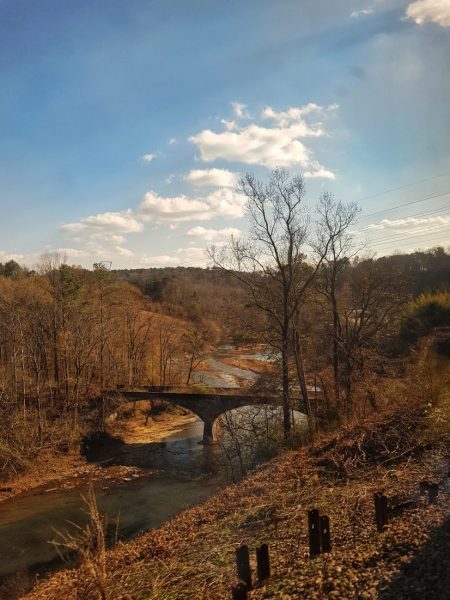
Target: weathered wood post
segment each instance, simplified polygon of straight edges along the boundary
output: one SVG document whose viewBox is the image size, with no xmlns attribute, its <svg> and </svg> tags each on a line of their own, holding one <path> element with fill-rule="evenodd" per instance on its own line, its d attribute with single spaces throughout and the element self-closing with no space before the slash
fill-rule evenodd
<svg viewBox="0 0 450 600">
<path fill-rule="evenodd" d="M 429 486 L 428 490 L 428 494 L 429 504 L 436 504 L 437 502 L 439 491 L 439 485 L 436 483 L 430 483 Z"/>
<path fill-rule="evenodd" d="M 247 587 L 244 583 L 240 582 L 236 586 L 232 588 L 232 600 L 247 600 Z"/>
<path fill-rule="evenodd" d="M 242 581 L 247 587 L 247 589 L 251 589 L 252 585 L 251 575 L 250 560 L 249 550 L 247 545 L 241 545 L 236 551 L 236 557 L 237 573 L 238 579 Z"/>
<path fill-rule="evenodd" d="M 256 548 L 257 574 L 258 579 L 260 582 L 270 577 L 270 562 L 268 545 L 263 543 L 260 547 Z"/>
<path fill-rule="evenodd" d="M 388 523 L 388 500 L 386 496 L 380 492 L 376 492 L 374 495 L 375 513 L 375 517 L 377 529 L 378 532 L 382 532 L 384 528 Z"/>
<path fill-rule="evenodd" d="M 309 543 L 310 557 L 312 558 L 320 554 L 320 520 L 319 513 L 318 509 L 313 509 L 308 511 L 308 523 Z"/>
<path fill-rule="evenodd" d="M 319 530 L 320 528 L 320 538 L 321 552 L 331 552 L 331 540 L 329 519 L 327 515 L 320 516 Z"/>
</svg>

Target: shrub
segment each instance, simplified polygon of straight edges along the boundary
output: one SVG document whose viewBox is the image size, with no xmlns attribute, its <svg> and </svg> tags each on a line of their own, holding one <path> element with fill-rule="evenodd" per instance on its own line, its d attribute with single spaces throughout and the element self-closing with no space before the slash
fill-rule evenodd
<svg viewBox="0 0 450 600">
<path fill-rule="evenodd" d="M 401 336 L 407 341 L 411 343 L 416 342 L 419 338 L 430 334 L 434 328 L 445 327 L 450 326 L 450 292 L 443 292 L 436 294 L 424 294 L 409 304 L 406 315 L 401 326 Z"/>
</svg>

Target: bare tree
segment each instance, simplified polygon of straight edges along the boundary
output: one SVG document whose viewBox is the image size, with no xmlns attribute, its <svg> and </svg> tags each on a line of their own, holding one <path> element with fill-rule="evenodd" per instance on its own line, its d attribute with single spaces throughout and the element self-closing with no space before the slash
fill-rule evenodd
<svg viewBox="0 0 450 600">
<path fill-rule="evenodd" d="M 346 282 L 342 292 L 341 309 L 341 324 L 339 342 L 339 346 L 342 359 L 343 383 L 345 394 L 344 412 L 349 415 L 353 408 L 353 384 L 356 373 L 364 373 L 366 355 L 372 347 L 376 347 L 377 339 L 385 329 L 395 321 L 396 315 L 405 300 L 402 278 L 395 268 L 385 266 L 381 260 L 368 259 L 354 264 L 351 271 L 351 275 Z"/>
<path fill-rule="evenodd" d="M 189 386 L 192 375 L 197 368 L 204 362 L 207 349 L 207 344 L 204 336 L 204 332 L 200 328 L 196 322 L 184 336 L 184 341 L 186 345 L 187 357 L 187 366 L 188 370 L 185 384 Z"/>
<path fill-rule="evenodd" d="M 345 204 L 336 200 L 332 194 L 325 192 L 320 199 L 317 209 L 320 216 L 318 224 L 318 237 L 314 246 L 318 257 L 324 259 L 320 272 L 318 290 L 325 298 L 331 312 L 332 322 L 332 357 L 335 401 L 339 404 L 340 394 L 340 343 L 342 326 L 340 313 L 338 305 L 338 288 L 341 276 L 344 271 L 349 265 L 351 260 L 361 248 L 356 249 L 353 236 L 349 233 L 349 229 L 355 221 L 360 210 L 356 203 Z"/>
<path fill-rule="evenodd" d="M 210 247 L 209 254 L 215 265 L 233 274 L 246 288 L 253 305 L 263 312 L 266 318 L 264 330 L 260 332 L 263 340 L 280 353 L 282 369 L 282 390 L 283 424 L 285 439 L 289 440 L 291 431 L 291 406 L 289 369 L 294 331 L 298 329 L 299 309 L 303 296 L 317 273 L 321 260 L 311 268 L 305 264 L 305 250 L 308 239 L 309 220 L 304 208 L 305 185 L 302 176 L 291 176 L 285 169 L 277 169 L 272 172 L 268 184 L 260 182 L 251 174 L 245 175 L 240 182 L 240 187 L 247 200 L 247 210 L 250 221 L 250 231 L 247 240 L 232 238 L 228 246 L 220 248 Z M 298 355 L 297 368 L 301 371 L 300 378 L 304 383 L 303 361 Z M 309 406 L 306 383 L 302 387 L 307 412 Z M 297 355 L 302 349 L 297 344 Z M 323 253 L 329 250 L 325 247 Z"/>
</svg>

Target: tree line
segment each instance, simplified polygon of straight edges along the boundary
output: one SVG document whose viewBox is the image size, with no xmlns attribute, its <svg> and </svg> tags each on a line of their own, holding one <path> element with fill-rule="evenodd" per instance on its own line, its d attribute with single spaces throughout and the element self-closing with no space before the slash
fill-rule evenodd
<svg viewBox="0 0 450 600">
<path fill-rule="evenodd" d="M 161 305 L 153 302 L 137 286 L 117 280 L 117 276 L 101 264 L 94 265 L 93 271 L 65 264 L 57 254 L 44 257 L 36 270 L 32 271 L 10 264 L 0 277 L 0 469 L 7 475 L 24 465 L 25 458 L 45 447 L 65 448 L 78 443 L 88 429 L 103 428 L 108 392 L 125 387 L 179 383 L 188 384 L 205 351 L 218 337 L 218 328 L 205 319 L 187 320 L 166 313 Z"/>
<path fill-rule="evenodd" d="M 359 212 L 357 205 L 341 203 L 325 192 L 318 201 L 315 214 L 306 208 L 304 180 L 278 169 L 265 184 L 250 174 L 241 179 L 241 190 L 246 196 L 250 229 L 247 238 L 230 240 L 227 245 L 209 249 L 211 268 L 181 268 L 110 270 L 103 264 L 95 264 L 92 270 L 69 265 L 57 254 L 46 255 L 33 271 L 12 260 L 0 265 L 0 468 L 7 474 L 22 467 L 27 456 L 46 446 L 62 448 L 78 444 L 87 429 L 103 427 L 109 391 L 125 386 L 190 384 L 207 351 L 223 340 L 250 344 L 261 343 L 271 349 L 276 369 L 259 380 L 255 389 L 280 396 L 285 437 L 288 441 L 292 425 L 292 411 L 300 397 L 312 429 L 339 421 L 358 412 L 365 405 L 377 411 L 380 399 L 376 382 L 402 368 L 402 358 L 416 341 L 441 324 L 450 324 L 449 307 L 450 255 L 443 249 L 377 258 L 356 243 L 352 231 Z M 322 394 L 320 416 L 312 397 L 313 384 Z"/>
<path fill-rule="evenodd" d="M 279 376 L 272 389 L 280 393 L 283 410 L 283 429 L 286 442 L 290 440 L 295 397 L 301 396 L 303 409 L 307 414 L 312 434 L 319 424 L 310 400 L 311 376 L 319 377 L 321 390 L 327 401 L 322 403 L 322 420 L 324 409 L 338 420 L 352 415 L 363 396 L 376 408 L 376 388 L 367 384 L 375 373 L 380 375 L 389 363 L 389 354 L 401 353 L 398 335 L 403 314 L 412 290 L 417 291 L 421 281 L 444 287 L 449 280 L 442 279 L 449 270 L 449 257 L 442 248 L 410 257 L 376 258 L 367 254 L 352 232 L 360 210 L 355 203 L 342 203 L 326 192 L 319 198 L 314 217 L 305 205 L 305 182 L 301 175 L 293 176 L 284 169 L 273 170 L 268 182 L 259 181 L 250 173 L 240 179 L 240 188 L 247 200 L 247 211 L 250 227 L 247 238 L 232 238 L 226 246 L 210 247 L 209 254 L 214 265 L 235 278 L 247 292 L 247 305 L 258 311 L 260 319 L 248 314 L 246 326 L 272 348 L 278 358 Z M 425 278 L 430 263 L 435 264 L 438 278 Z"/>
</svg>

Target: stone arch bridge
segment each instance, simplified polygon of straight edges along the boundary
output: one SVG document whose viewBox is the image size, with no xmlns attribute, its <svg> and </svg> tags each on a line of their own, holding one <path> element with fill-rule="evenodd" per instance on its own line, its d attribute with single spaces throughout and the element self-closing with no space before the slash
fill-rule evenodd
<svg viewBox="0 0 450 600">
<path fill-rule="evenodd" d="M 222 414 L 236 408 L 255 405 L 280 405 L 279 399 L 270 396 L 248 395 L 232 395 L 228 393 L 197 393 L 151 390 L 153 391 L 120 391 L 121 395 L 129 401 L 133 401 L 153 399 L 159 399 L 181 407 L 185 408 L 198 416 L 204 423 L 203 444 L 211 444 L 213 441 L 213 426 L 216 419 Z M 302 402 L 295 401 L 301 412 L 305 412 L 302 406 Z"/>
</svg>

